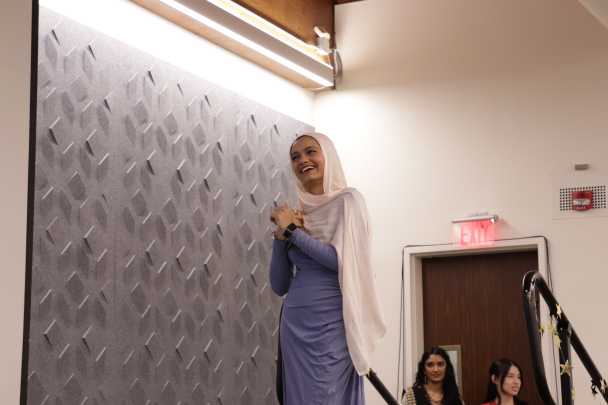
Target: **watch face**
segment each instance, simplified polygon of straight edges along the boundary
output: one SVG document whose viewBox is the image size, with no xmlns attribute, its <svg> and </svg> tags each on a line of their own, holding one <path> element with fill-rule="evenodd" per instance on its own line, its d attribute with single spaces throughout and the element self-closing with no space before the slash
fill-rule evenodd
<svg viewBox="0 0 608 405">
<path fill-rule="evenodd" d="M 289 230 L 292 234 L 297 228 L 297 226 L 296 225 L 292 223 L 293 224 L 291 224 L 287 226 L 287 230 Z"/>
</svg>

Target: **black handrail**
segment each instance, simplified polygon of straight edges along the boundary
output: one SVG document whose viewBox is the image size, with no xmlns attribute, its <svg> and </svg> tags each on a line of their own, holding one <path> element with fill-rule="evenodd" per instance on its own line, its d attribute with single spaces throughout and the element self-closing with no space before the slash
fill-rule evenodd
<svg viewBox="0 0 608 405">
<path fill-rule="evenodd" d="M 523 302 L 535 380 L 539 395 L 544 405 L 556 405 L 549 389 L 545 373 L 541 344 L 541 333 L 539 329 L 539 320 L 537 316 L 535 299 L 538 291 L 550 309 L 550 315 L 556 317 L 558 335 L 561 340 L 560 363 L 565 364 L 566 360 L 570 360 L 570 346 L 574 349 L 583 365 L 591 377 L 592 385 L 592 390 L 596 390 L 608 403 L 608 388 L 601 389 L 602 385 L 606 383 L 579 338 L 567 317 L 542 276 L 538 271 L 530 271 L 525 276 L 523 282 Z M 572 388 L 571 376 L 564 372 L 561 376 L 562 405 L 571 405 L 572 401 L 571 386 Z M 562 312 L 558 315 L 558 307 Z"/>
<path fill-rule="evenodd" d="M 399 405 L 398 401 L 392 396 L 386 387 L 378 377 L 376 373 L 370 368 L 366 374 L 365 374 L 370 382 L 376 389 L 378 392 L 386 402 L 387 404 L 392 405 Z"/>
</svg>

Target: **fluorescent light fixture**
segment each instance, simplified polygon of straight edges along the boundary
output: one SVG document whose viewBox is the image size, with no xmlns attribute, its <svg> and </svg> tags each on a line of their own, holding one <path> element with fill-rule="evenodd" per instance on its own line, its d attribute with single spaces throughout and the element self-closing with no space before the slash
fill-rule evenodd
<svg viewBox="0 0 608 405">
<path fill-rule="evenodd" d="M 473 216 L 465 218 L 453 219 L 452 222 L 454 224 L 458 223 L 469 222 L 484 221 L 491 220 L 491 222 L 496 222 L 500 218 L 496 215 L 480 215 L 478 216 Z"/>
<path fill-rule="evenodd" d="M 251 24 L 210 1 L 204 0 L 158 0 L 161 2 L 179 12 L 263 55 L 305 77 L 325 87 L 333 87 L 333 67 L 302 52 L 287 42 Z"/>
</svg>

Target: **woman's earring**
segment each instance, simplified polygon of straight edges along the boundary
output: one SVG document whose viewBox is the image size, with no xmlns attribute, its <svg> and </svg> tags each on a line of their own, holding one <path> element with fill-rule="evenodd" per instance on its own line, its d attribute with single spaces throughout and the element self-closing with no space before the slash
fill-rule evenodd
<svg viewBox="0 0 608 405">
<path fill-rule="evenodd" d="M 425 382 L 424 380 L 425 384 L 428 383 L 428 378 L 426 374 L 425 375 Z"/>
</svg>

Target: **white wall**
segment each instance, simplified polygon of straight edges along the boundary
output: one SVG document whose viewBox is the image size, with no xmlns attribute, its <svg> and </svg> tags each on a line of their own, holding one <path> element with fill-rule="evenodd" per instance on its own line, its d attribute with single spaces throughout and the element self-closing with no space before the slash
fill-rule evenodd
<svg viewBox="0 0 608 405">
<path fill-rule="evenodd" d="M 373 356 L 372 365 L 392 392 L 396 392 L 401 258 L 401 249 L 408 244 L 451 243 L 451 219 L 482 211 L 499 215 L 499 238 L 544 235 L 548 238 L 556 295 L 601 371 L 608 376 L 606 301 L 608 250 L 608 218 L 551 220 L 551 161 L 571 160 L 573 166 L 578 156 L 603 155 L 608 160 L 608 31 L 578 2 L 510 0 L 370 0 L 336 6 L 337 41 L 346 71 L 337 91 L 318 94 L 315 101 L 314 126 L 335 140 L 350 184 L 360 189 L 366 197 L 373 223 L 375 263 L 381 296 L 390 329 Z M 578 404 L 592 403 L 587 376 L 579 361 L 574 360 Z M 369 385 L 366 390 L 369 405 L 384 403 Z"/>
<path fill-rule="evenodd" d="M 401 248 L 406 244 L 443 243 L 451 241 L 451 219 L 481 210 L 500 215 L 501 238 L 543 234 L 549 238 L 556 294 L 601 371 L 608 376 L 608 352 L 603 347 L 607 330 L 604 286 L 608 285 L 608 248 L 608 217 L 583 220 L 551 220 L 551 162 L 587 155 L 608 155 L 608 31 L 577 2 L 506 0 L 487 1 L 481 0 L 369 0 L 336 7 L 336 31 L 346 71 L 337 91 L 316 96 L 156 16 L 126 0 L 42 0 L 43 5 L 167 61 L 300 120 L 311 123 L 335 139 L 350 183 L 365 194 L 374 224 L 376 266 L 383 304 L 391 328 L 373 357 L 373 366 L 392 391 L 396 383 L 396 366 Z M 0 115 L 2 143 L 0 150 L 0 250 L 3 261 L 0 288 L 0 395 L 5 403 L 17 403 L 19 394 L 25 243 L 25 224 L 29 104 L 30 8 L 29 1 L 0 0 L 0 15 Z M 587 377 L 575 361 L 579 403 L 589 403 Z M 368 405 L 382 404 L 381 400 L 367 387 Z M 579 279 L 581 273 L 593 276 L 591 283 Z"/>
<path fill-rule="evenodd" d="M 0 271 L 0 403 L 15 404 L 19 401 L 24 290 L 29 127 L 29 103 L 31 7 L 30 1 L 0 0 L 0 105 L 0 252 L 2 263 Z M 51 9 L 186 70 L 306 123 L 312 123 L 314 94 L 214 44 L 155 15 L 127 0 L 42 0 L 40 5 Z"/>
<path fill-rule="evenodd" d="M 19 400 L 25 271 L 26 222 L 29 134 L 29 115 L 31 20 L 31 1 L 0 0 L 0 82 L 0 259 L 0 365 L 0 402 L 8 404 L 17 404 Z"/>
</svg>

